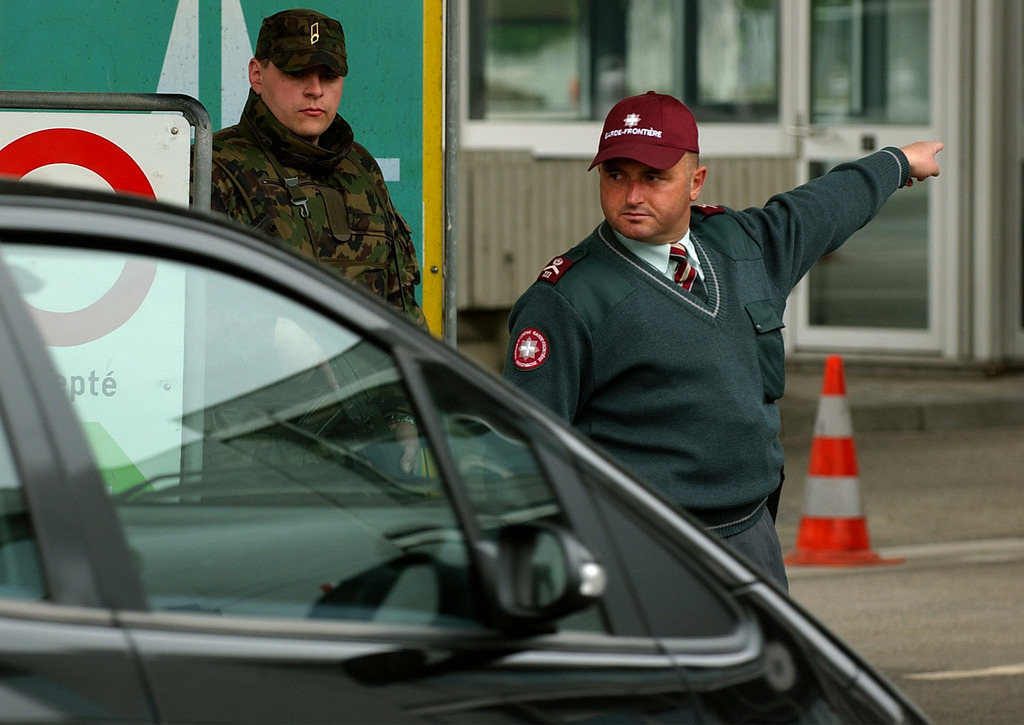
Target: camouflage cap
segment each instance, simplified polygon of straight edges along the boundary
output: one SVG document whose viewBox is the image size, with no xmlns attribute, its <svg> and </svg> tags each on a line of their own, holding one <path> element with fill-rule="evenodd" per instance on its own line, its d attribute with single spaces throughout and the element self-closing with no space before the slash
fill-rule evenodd
<svg viewBox="0 0 1024 725">
<path fill-rule="evenodd" d="M 319 65 L 324 65 L 343 76 L 347 75 L 348 69 L 344 32 L 340 22 L 315 11 L 302 9 L 293 9 L 280 12 L 264 19 L 256 42 L 255 57 L 261 60 L 268 59 L 276 66 L 285 72 L 293 72 Z"/>
</svg>

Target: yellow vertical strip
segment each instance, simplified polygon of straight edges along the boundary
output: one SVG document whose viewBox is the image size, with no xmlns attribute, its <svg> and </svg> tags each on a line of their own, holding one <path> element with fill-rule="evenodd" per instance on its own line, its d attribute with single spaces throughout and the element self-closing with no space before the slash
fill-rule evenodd
<svg viewBox="0 0 1024 725">
<path fill-rule="evenodd" d="M 432 334 L 442 338 L 444 321 L 444 154 L 443 143 L 444 75 L 444 0 L 423 0 L 423 127 L 422 138 L 423 160 L 423 247 L 424 253 L 423 276 L 423 309 Z"/>
</svg>

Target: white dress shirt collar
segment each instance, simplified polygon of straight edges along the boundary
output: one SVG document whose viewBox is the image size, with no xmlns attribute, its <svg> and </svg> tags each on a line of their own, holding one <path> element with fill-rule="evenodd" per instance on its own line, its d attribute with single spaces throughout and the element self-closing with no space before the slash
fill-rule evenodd
<svg viewBox="0 0 1024 725">
<path fill-rule="evenodd" d="M 669 257 L 671 243 L 656 245 L 638 241 L 628 238 L 613 230 L 616 237 L 629 251 L 661 272 L 671 279 L 674 274 L 676 265 Z M 683 237 L 678 243 L 686 248 L 690 264 L 696 269 L 702 280 L 704 276 L 689 229 Z"/>
</svg>

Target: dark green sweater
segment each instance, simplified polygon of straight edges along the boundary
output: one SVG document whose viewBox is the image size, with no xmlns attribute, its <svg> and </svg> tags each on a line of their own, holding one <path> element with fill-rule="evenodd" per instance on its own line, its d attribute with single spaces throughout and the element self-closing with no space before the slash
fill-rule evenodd
<svg viewBox="0 0 1024 725">
<path fill-rule="evenodd" d="M 778 486 L 784 457 L 778 438 L 780 421 L 776 401 L 784 389 L 784 355 L 781 330 L 787 295 L 818 258 L 834 250 L 879 212 L 886 199 L 909 179 L 909 164 L 900 150 L 889 147 L 772 199 L 763 207 L 739 211 L 717 207 L 694 207 L 690 228 L 705 276 L 707 303 L 676 286 L 621 245 L 605 222 L 575 248 L 553 261 L 516 303 L 510 317 L 511 338 L 503 376 L 580 430 L 670 500 L 691 511 L 724 537 L 751 526 L 769 494 Z"/>
</svg>

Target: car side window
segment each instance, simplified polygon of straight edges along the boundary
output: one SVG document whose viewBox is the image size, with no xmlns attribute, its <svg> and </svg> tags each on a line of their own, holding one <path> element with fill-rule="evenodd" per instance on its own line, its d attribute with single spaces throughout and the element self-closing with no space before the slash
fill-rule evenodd
<svg viewBox="0 0 1024 725">
<path fill-rule="evenodd" d="M 0 596 L 38 600 L 46 595 L 36 544 L 19 479 L 13 461 L 4 429 L 0 419 Z"/>
<path fill-rule="evenodd" d="M 3 254 L 53 356 L 63 387 L 81 423 L 116 510 L 152 609 L 257 616 L 348 619 L 482 627 L 461 530 L 391 353 L 350 330 L 276 292 L 214 270 L 181 263 L 98 251 L 71 244 L 64 247 L 7 245 Z M 66 315 L 79 315 L 78 326 L 67 326 Z"/>
<path fill-rule="evenodd" d="M 520 524 L 555 524 L 565 528 L 569 527 L 540 458 L 539 446 L 546 444 L 548 437 L 539 431 L 527 430 L 528 423 L 486 392 L 460 379 L 453 379 L 441 366 L 426 366 L 422 370 L 433 406 L 441 421 L 446 443 L 468 497 L 474 519 L 484 537 L 495 538 L 503 528 Z M 531 599 L 538 603 L 556 598 L 564 585 L 562 568 L 553 551 L 541 549 L 538 554 L 529 584 Z M 581 612 L 563 618 L 556 624 L 559 630 L 609 631 L 599 602 Z"/>
</svg>

